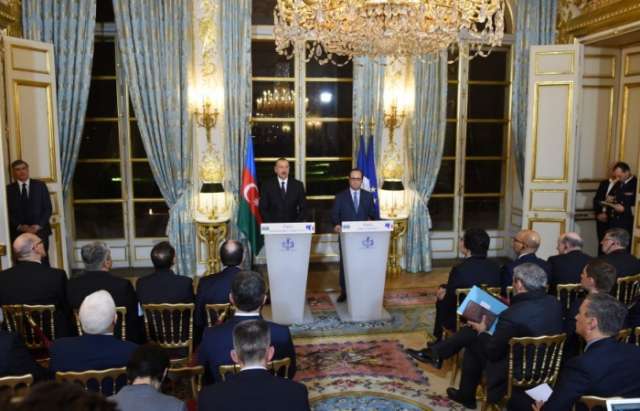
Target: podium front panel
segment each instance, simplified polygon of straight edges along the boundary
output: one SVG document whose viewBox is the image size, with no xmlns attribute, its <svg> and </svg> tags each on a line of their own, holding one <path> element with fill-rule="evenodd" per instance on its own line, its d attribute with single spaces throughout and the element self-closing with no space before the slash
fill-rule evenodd
<svg viewBox="0 0 640 411">
<path fill-rule="evenodd" d="M 269 230 L 262 230 L 265 235 L 265 243 L 271 300 L 272 318 L 274 322 L 286 325 L 303 322 L 306 299 L 306 290 L 312 234 L 315 228 L 313 223 L 297 223 L 306 225 L 293 228 L 293 233 L 286 233 L 286 227 L 273 227 L 277 224 L 269 224 Z"/>
<path fill-rule="evenodd" d="M 345 274 L 348 310 L 352 321 L 370 321 L 382 319 L 383 301 L 390 234 L 389 229 L 371 232 L 361 231 L 341 232 L 341 242 L 343 263 Z"/>
</svg>

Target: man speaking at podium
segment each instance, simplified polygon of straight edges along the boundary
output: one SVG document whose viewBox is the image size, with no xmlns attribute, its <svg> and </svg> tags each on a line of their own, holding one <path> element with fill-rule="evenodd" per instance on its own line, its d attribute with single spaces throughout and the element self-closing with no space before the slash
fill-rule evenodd
<svg viewBox="0 0 640 411">
<path fill-rule="evenodd" d="M 304 186 L 302 182 L 293 178 L 289 178 L 289 162 L 285 158 L 281 158 L 276 161 L 274 169 L 276 175 L 263 183 L 260 189 L 260 195 L 259 208 L 264 223 L 276 223 L 299 222 L 304 221 L 305 201 L 305 193 Z"/>
<path fill-rule="evenodd" d="M 334 226 L 334 232 L 340 233 L 341 229 L 341 223 L 345 221 L 365 221 L 378 219 L 374 203 L 373 195 L 368 191 L 361 189 L 363 178 L 363 171 L 357 168 L 350 170 L 349 179 L 349 188 L 341 192 L 336 195 L 332 211 L 332 222 Z M 340 246 L 340 276 L 339 276 L 341 291 L 337 301 L 342 302 L 346 301 L 346 290 L 344 274 L 344 269 L 342 261 L 342 252 Z"/>
</svg>

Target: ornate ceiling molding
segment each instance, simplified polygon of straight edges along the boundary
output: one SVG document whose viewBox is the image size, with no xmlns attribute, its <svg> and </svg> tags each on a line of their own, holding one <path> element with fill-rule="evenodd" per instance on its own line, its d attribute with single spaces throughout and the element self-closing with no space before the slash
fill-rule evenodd
<svg viewBox="0 0 640 411">
<path fill-rule="evenodd" d="M 558 10 L 557 28 L 558 32 L 557 43 L 570 43 L 574 38 L 583 36 L 630 23 L 640 19 L 640 1 L 636 0 L 560 0 Z"/>
</svg>

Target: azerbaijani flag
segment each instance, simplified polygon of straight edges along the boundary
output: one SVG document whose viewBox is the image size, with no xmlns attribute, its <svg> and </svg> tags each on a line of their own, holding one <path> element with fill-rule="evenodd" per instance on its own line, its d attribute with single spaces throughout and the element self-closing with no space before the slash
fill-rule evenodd
<svg viewBox="0 0 640 411">
<path fill-rule="evenodd" d="M 242 182 L 240 192 L 240 201 L 237 218 L 239 230 L 243 233 L 251 245 L 253 255 L 257 255 L 260 251 L 263 245 L 263 238 L 260 232 L 260 226 L 262 220 L 258 206 L 260 197 L 258 188 L 256 182 L 256 173 L 253 149 L 252 138 L 250 135 L 247 140 L 245 161 L 242 176 Z"/>
</svg>

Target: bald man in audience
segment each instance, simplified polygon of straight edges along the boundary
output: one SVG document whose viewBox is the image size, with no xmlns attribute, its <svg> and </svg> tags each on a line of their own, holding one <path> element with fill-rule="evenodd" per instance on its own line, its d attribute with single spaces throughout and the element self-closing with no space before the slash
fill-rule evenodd
<svg viewBox="0 0 640 411">
<path fill-rule="evenodd" d="M 638 274 L 640 273 L 640 260 L 628 252 L 628 247 L 630 243 L 630 236 L 628 232 L 621 228 L 612 228 L 607 230 L 601 243 L 602 251 L 606 254 L 600 258 L 612 265 L 616 268 L 617 276 L 622 277 Z"/>
<path fill-rule="evenodd" d="M 41 305 L 52 305 L 56 306 L 55 319 L 56 337 L 68 336 L 71 330 L 69 322 L 70 314 L 66 296 L 67 278 L 66 274 L 63 270 L 52 268 L 42 263 L 46 253 L 42 239 L 33 233 L 25 233 L 18 236 L 13 244 L 14 255 L 17 261 L 16 265 L 0 273 L 0 305 L 18 304 Z"/>
<path fill-rule="evenodd" d="M 583 242 L 582 238 L 575 232 L 569 232 L 561 235 L 557 242 L 557 247 L 558 255 L 549 257 L 548 262 L 551 269 L 549 280 L 550 293 L 554 293 L 557 284 L 575 284 L 580 282 L 580 276 L 585 266 L 592 258 L 592 257 L 582 252 Z"/>
<path fill-rule="evenodd" d="M 106 290 L 99 290 L 88 295 L 83 301 L 79 310 L 79 317 L 83 332 L 83 336 L 62 338 L 55 341 L 50 350 L 51 357 L 50 362 L 50 368 L 54 371 L 74 371 L 97 370 L 110 368 L 125 367 L 131 355 L 138 348 L 136 344 L 116 338 L 113 334 L 116 318 L 116 305 L 111 295 Z"/>
<path fill-rule="evenodd" d="M 509 410 L 565 411 L 573 409 L 574 404 L 577 411 L 586 410 L 585 405 L 577 403 L 581 396 L 586 396 L 636 398 L 640 397 L 640 361 L 640 348 L 632 344 L 621 343 L 616 340 L 616 336 L 623 326 L 627 309 L 609 294 L 597 293 L 588 296 L 582 304 L 576 318 L 576 330 L 587 343 L 583 354 L 570 360 L 562 367 L 558 380 L 553 388 L 553 392 L 546 403 L 539 402 L 532 407 L 533 400 L 517 390 L 509 403 Z"/>
<path fill-rule="evenodd" d="M 512 247 L 517 256 L 515 260 L 503 266 L 501 273 L 501 284 L 502 294 L 506 296 L 506 289 L 512 282 L 514 268 L 525 263 L 531 263 L 537 265 L 543 269 L 548 277 L 551 272 L 549 265 L 546 261 L 537 257 L 536 253 L 541 243 L 540 235 L 535 230 L 520 230 L 512 240 Z"/>
</svg>

